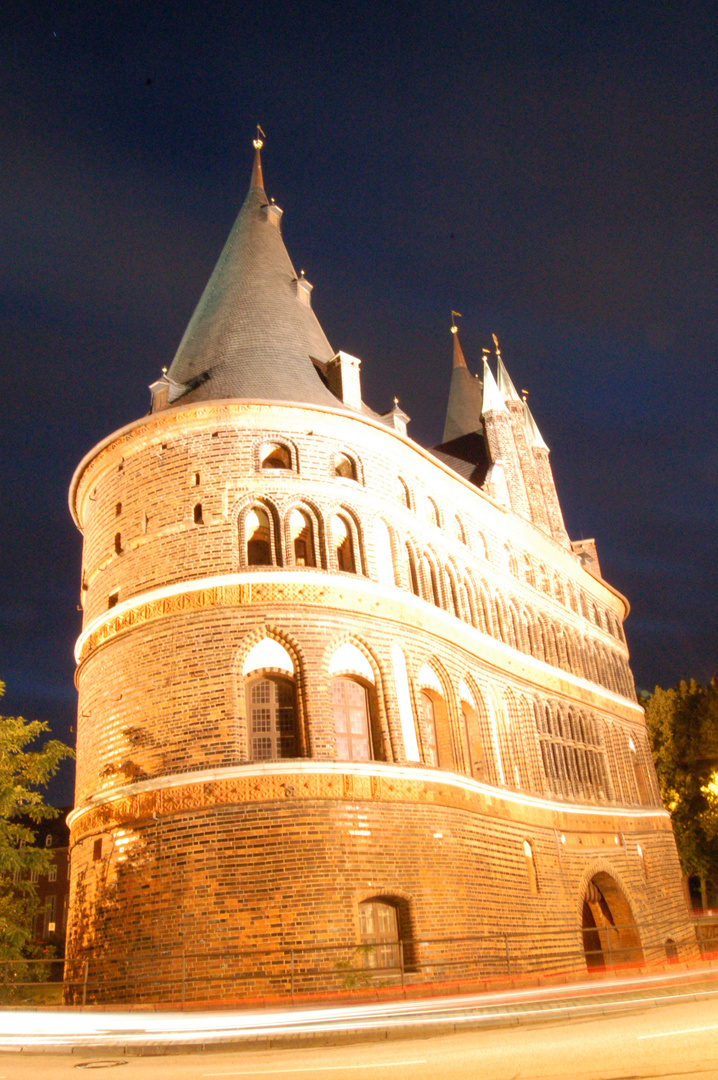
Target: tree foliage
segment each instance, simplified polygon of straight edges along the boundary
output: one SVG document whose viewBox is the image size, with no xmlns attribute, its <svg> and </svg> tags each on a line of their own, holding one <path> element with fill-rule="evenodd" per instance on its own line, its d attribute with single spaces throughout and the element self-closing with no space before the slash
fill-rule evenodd
<svg viewBox="0 0 718 1080">
<path fill-rule="evenodd" d="M 58 811 L 46 804 L 41 790 L 56 772 L 62 760 L 72 755 L 74 751 L 58 740 L 48 739 L 35 748 L 31 748 L 50 727 L 43 721 L 28 721 L 21 717 L 0 717 L 0 959 L 9 960 L 23 955 L 32 933 L 35 887 L 31 880 L 32 871 L 38 874 L 48 873 L 52 853 L 35 845 L 36 839 L 32 824 L 55 817 Z M 0 697 L 5 690 L 0 682 Z"/>
<path fill-rule="evenodd" d="M 700 877 L 704 908 L 706 905 L 706 882 L 718 880 L 718 675 L 705 687 L 692 680 L 665 691 L 657 686 L 646 705 L 646 722 L 664 804 L 670 810 L 680 859 L 685 874 Z"/>
</svg>

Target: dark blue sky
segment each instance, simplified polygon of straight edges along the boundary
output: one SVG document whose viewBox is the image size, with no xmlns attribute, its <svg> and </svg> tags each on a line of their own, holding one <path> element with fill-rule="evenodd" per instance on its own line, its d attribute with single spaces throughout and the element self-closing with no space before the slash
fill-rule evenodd
<svg viewBox="0 0 718 1080">
<path fill-rule="evenodd" d="M 67 739 L 74 721 L 72 644 L 77 634 L 81 540 L 69 518 L 65 495 L 74 466 L 100 438 L 148 410 L 148 384 L 169 364 L 247 188 L 254 123 L 267 132 L 264 160 L 267 190 L 284 210 L 284 234 L 291 257 L 314 285 L 313 304 L 333 346 L 362 357 L 365 399 L 383 412 L 396 394 L 411 417 L 410 434 L 425 445 L 440 440 L 450 371 L 450 311 L 460 310 L 463 349 L 473 370 L 494 331 L 516 386 L 529 388 L 531 407 L 548 444 L 570 536 L 595 536 L 605 577 L 629 597 L 633 609 L 626 626 L 637 684 L 647 688 L 692 676 L 704 682 L 716 673 L 717 498 L 718 212 L 718 17 L 714 3 L 366 3 L 339 14 L 335 4 L 283 4 L 18 3 L 4 5 L 0 104 L 3 135 L 0 205 L 3 526 L 0 532 L 0 676 L 8 684 L 2 711 L 47 719 Z"/>
</svg>

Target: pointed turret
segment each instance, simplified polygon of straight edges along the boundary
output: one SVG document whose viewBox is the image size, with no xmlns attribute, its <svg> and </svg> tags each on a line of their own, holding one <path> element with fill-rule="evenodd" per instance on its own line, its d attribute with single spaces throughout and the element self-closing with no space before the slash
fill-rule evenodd
<svg viewBox="0 0 718 1080">
<path fill-rule="evenodd" d="M 526 401 L 524 401 L 523 405 L 524 423 L 528 445 L 533 449 L 539 448 L 548 451 L 548 447 L 544 441 Z"/>
<path fill-rule="evenodd" d="M 467 367 L 459 340 L 458 329 L 454 323 L 451 329 L 453 336 L 453 367 L 442 444 L 481 429 L 482 384 L 479 379 L 471 375 Z"/>
<path fill-rule="evenodd" d="M 192 317 L 167 375 L 170 383 L 168 403 L 224 399 L 261 399 L 343 407 L 325 385 L 312 361 L 325 366 L 335 355 L 311 307 L 311 285 L 294 270 L 280 233 L 281 210 L 266 198 L 260 153 L 263 141 L 257 136 L 250 189 L 208 283 Z"/>
<path fill-rule="evenodd" d="M 502 396 L 485 357 L 483 363 L 483 380 L 482 415 L 492 412 L 508 412 Z"/>
<path fill-rule="evenodd" d="M 521 403 L 521 398 L 516 390 L 503 362 L 497 345 L 496 353 L 497 359 L 497 385 L 502 398 L 507 402 L 516 402 Z"/>
</svg>

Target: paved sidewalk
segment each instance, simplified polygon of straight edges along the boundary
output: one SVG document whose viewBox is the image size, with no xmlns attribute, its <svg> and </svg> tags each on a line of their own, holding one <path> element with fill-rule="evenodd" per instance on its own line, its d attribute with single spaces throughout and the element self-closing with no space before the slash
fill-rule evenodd
<svg viewBox="0 0 718 1080">
<path fill-rule="evenodd" d="M 208 1012 L 30 1010 L 10 1009 L 0 1012 L 0 1051 L 24 1053 L 110 1051 L 125 1054 L 158 1054 L 202 1050 L 253 1049 L 384 1040 L 527 1024 L 544 1024 L 571 1019 L 647 1009 L 673 1002 L 718 998 L 718 969 L 622 977 L 607 981 L 456 996 L 371 1003 Z"/>
</svg>

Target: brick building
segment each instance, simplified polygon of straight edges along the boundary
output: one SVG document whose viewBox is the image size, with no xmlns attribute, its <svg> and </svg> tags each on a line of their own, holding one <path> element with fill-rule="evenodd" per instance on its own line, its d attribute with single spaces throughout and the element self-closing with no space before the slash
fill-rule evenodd
<svg viewBox="0 0 718 1080">
<path fill-rule="evenodd" d="M 363 962 L 424 978 L 431 965 L 458 973 L 471 945 L 474 970 L 491 970 L 498 934 L 527 933 L 514 966 L 545 969 L 563 949 L 584 969 L 618 948 L 624 960 L 663 956 L 692 941 L 672 831 L 659 797 L 641 709 L 636 701 L 622 626 L 629 604 L 602 578 L 594 541 L 570 542 L 564 526 L 546 445 L 496 350 L 496 376 L 485 359 L 481 379 L 468 372 L 456 332 L 444 441 L 431 451 L 411 441 L 401 409 L 378 415 L 362 402 L 359 360 L 330 346 L 311 307 L 311 285 L 294 271 L 280 233 L 281 210 L 265 194 L 258 145 L 249 193 L 169 370 L 152 387 L 152 412 L 109 436 L 87 455 L 74 475 L 69 503 L 84 538 L 82 581 L 83 629 L 77 645 L 79 709 L 68 956 L 103 973 L 98 997 L 178 998 L 181 984 L 194 998 L 333 986 L 331 950 L 366 945 Z"/>
</svg>

